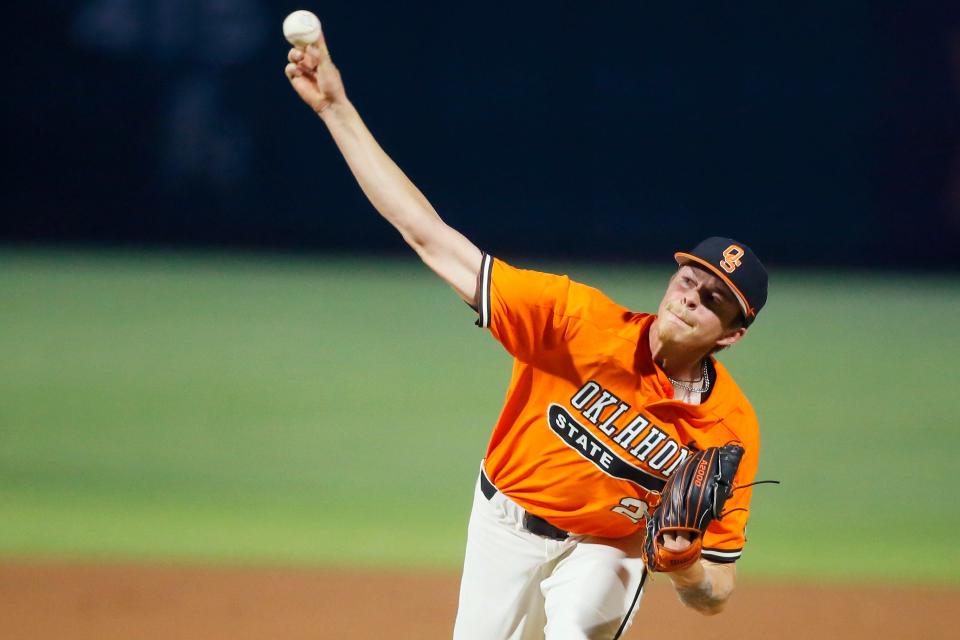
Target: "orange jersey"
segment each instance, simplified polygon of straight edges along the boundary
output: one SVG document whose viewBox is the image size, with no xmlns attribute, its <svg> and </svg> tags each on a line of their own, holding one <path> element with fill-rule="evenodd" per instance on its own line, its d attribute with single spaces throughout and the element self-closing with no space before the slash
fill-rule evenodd
<svg viewBox="0 0 960 640">
<path fill-rule="evenodd" d="M 698 406 L 673 400 L 673 386 L 651 356 L 648 333 L 655 316 L 626 310 L 595 289 L 560 276 L 518 269 L 485 254 L 481 267 L 477 324 L 488 329 L 515 359 L 504 405 L 488 446 L 484 468 L 494 485 L 526 510 L 571 533 L 620 538 L 641 530 L 645 513 L 655 507 L 665 481 L 692 450 L 738 442 L 746 449 L 733 485 L 752 483 L 758 463 L 759 429 L 753 409 L 726 369 L 711 357 L 712 385 L 709 397 Z M 724 507 L 729 514 L 711 523 L 703 539 L 703 558 L 719 562 L 732 562 L 741 556 L 752 489 L 735 491 Z"/>
</svg>

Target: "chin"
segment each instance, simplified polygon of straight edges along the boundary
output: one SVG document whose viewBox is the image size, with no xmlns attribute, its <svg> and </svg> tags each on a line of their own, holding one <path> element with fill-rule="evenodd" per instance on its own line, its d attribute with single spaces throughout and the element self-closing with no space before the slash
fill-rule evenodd
<svg viewBox="0 0 960 640">
<path fill-rule="evenodd" d="M 696 336 L 691 328 L 684 326 L 683 327 L 668 322 L 659 327 L 658 335 L 661 342 L 681 349 L 685 351 L 694 351 L 707 350 L 710 348 L 703 344 L 702 338 Z"/>
<path fill-rule="evenodd" d="M 658 336 L 661 342 L 672 344 L 682 344 L 684 341 L 684 337 L 682 329 L 673 322 L 667 320 L 658 323 Z"/>
</svg>

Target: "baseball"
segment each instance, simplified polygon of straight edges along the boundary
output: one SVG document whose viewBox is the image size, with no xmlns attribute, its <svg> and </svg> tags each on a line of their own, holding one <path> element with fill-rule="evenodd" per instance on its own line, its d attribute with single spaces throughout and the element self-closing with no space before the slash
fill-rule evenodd
<svg viewBox="0 0 960 640">
<path fill-rule="evenodd" d="M 283 33 L 288 42 L 295 47 L 303 49 L 308 45 L 314 43 L 320 38 L 321 32 L 321 27 L 320 22 L 316 15 L 307 10 L 297 10 L 288 15 L 283 22 Z"/>
</svg>

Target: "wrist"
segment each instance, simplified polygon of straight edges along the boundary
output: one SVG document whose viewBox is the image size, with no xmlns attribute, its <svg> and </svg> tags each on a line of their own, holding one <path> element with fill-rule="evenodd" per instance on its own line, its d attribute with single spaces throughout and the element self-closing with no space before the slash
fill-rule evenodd
<svg viewBox="0 0 960 640">
<path fill-rule="evenodd" d="M 677 588 L 682 588 L 686 589 L 695 588 L 702 588 L 708 581 L 707 571 L 699 560 L 692 565 L 686 568 L 673 571 L 668 573 L 671 579 Z"/>
<path fill-rule="evenodd" d="M 354 107 L 349 100 L 344 97 L 342 99 L 329 102 L 315 112 L 326 124 L 336 120 L 344 120 L 350 113 L 354 111 Z"/>
</svg>

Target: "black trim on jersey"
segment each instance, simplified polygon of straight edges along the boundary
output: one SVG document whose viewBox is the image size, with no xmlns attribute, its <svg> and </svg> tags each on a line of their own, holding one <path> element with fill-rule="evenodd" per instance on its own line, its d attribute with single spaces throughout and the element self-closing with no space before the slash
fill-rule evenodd
<svg viewBox="0 0 960 640">
<path fill-rule="evenodd" d="M 711 357 L 707 356 L 707 373 L 708 377 L 711 382 L 706 392 L 701 396 L 700 403 L 703 404 L 708 400 L 716 384 L 717 374 L 715 364 Z"/>
<path fill-rule="evenodd" d="M 665 481 L 625 461 L 592 433 L 575 420 L 571 414 L 561 405 L 551 403 L 548 409 L 548 426 L 566 445 L 575 450 L 584 458 L 590 461 L 607 475 L 632 482 L 645 489 L 658 492 L 662 491 Z M 571 428 L 558 425 L 558 417 L 562 417 L 563 423 Z M 578 442 L 583 437 L 586 448 Z"/>
<path fill-rule="evenodd" d="M 738 549 L 726 549 L 704 548 L 700 551 L 703 558 L 716 563 L 734 563 L 742 556 L 742 548 Z"/>
<path fill-rule="evenodd" d="M 477 307 L 479 316 L 475 324 L 481 328 L 489 328 L 491 319 L 491 302 L 490 300 L 493 259 L 489 254 L 484 253 L 482 258 L 479 275 L 478 274 Z"/>
</svg>

